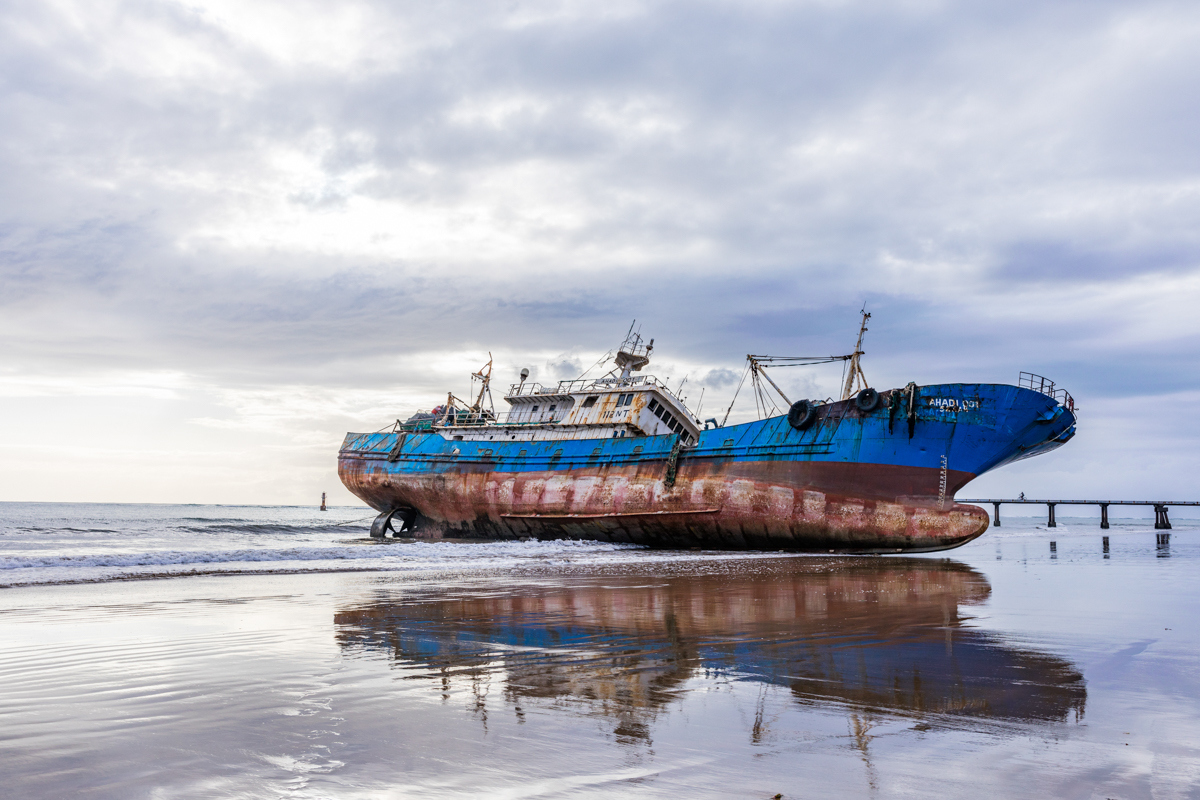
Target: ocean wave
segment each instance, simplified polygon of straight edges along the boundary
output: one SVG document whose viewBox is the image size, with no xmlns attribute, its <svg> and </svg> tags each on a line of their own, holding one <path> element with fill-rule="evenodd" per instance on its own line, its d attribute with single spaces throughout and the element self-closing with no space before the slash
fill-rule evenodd
<svg viewBox="0 0 1200 800">
<path fill-rule="evenodd" d="M 583 550 L 593 553 L 642 548 L 637 546 L 567 541 L 550 542 L 500 542 L 485 544 L 456 545 L 447 543 L 372 544 L 326 547 L 253 548 L 220 550 L 166 550 L 151 552 L 21 556 L 0 557 L 0 571 L 26 569 L 67 568 L 112 568 L 221 563 L 258 563 L 265 562 L 374 560 L 473 561 L 497 557 L 550 557 Z"/>
<path fill-rule="evenodd" d="M 246 521 L 241 524 L 230 524 L 225 522 L 211 525 L 185 525 L 174 527 L 176 531 L 195 533 L 271 534 L 304 534 L 321 533 L 352 532 L 355 528 L 354 524 L 321 523 L 305 525 Z M 364 530 L 368 530 L 368 525 L 358 522 L 358 527 Z"/>
<path fill-rule="evenodd" d="M 115 528 L 84 528 L 40 525 L 42 526 L 16 525 L 4 531 L 5 532 L 54 534 L 61 533 L 94 533 L 109 534 L 120 533 L 122 530 Z"/>
</svg>

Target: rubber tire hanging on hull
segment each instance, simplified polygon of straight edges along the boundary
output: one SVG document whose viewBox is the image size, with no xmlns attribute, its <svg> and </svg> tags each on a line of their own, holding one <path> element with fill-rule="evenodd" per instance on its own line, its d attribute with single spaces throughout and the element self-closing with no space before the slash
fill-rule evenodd
<svg viewBox="0 0 1200 800">
<path fill-rule="evenodd" d="M 872 411 L 879 406 L 880 398 L 879 394 L 874 388 L 865 388 L 856 395 L 855 404 L 860 411 L 865 413 Z"/>
<path fill-rule="evenodd" d="M 788 422 L 795 430 L 804 430 L 811 426 L 816 417 L 816 411 L 814 406 L 810 401 L 802 399 L 793 403 L 788 412 Z"/>
</svg>

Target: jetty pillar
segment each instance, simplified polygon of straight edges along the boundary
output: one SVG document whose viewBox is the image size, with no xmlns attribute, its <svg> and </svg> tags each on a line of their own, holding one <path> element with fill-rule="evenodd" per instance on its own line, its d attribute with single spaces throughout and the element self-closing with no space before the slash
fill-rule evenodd
<svg viewBox="0 0 1200 800">
<path fill-rule="evenodd" d="M 1055 512 L 1055 503 L 1048 503 L 1048 520 L 1047 527 L 1052 528 L 1056 527 Z"/>
<path fill-rule="evenodd" d="M 1154 528 L 1157 530 L 1170 530 L 1172 527 L 1169 520 L 1166 505 L 1154 505 L 1156 517 Z"/>
<path fill-rule="evenodd" d="M 994 502 L 994 527 L 1001 527 L 1000 509 L 1000 502 Z"/>
<path fill-rule="evenodd" d="M 1100 529 L 1110 529 L 1108 518 L 1108 504 L 1105 503 L 1100 504 L 1101 514 L 1101 518 Z"/>
<path fill-rule="evenodd" d="M 1104 557 L 1108 559 L 1110 552 L 1110 545 L 1109 536 L 1102 536 L 1102 546 Z"/>
</svg>

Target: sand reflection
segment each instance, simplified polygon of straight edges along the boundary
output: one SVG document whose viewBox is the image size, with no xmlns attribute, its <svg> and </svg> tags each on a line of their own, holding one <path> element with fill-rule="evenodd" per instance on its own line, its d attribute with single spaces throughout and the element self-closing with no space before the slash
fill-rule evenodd
<svg viewBox="0 0 1200 800">
<path fill-rule="evenodd" d="M 968 626 L 964 608 L 985 602 L 992 590 L 983 575 L 958 562 L 921 559 L 813 559 L 795 558 L 663 576 L 643 574 L 557 576 L 531 584 L 446 591 L 433 596 L 389 598 L 336 613 L 339 643 L 348 650 L 389 653 L 396 663 L 419 670 L 449 693 L 452 682 L 467 680 L 482 688 L 502 684 L 504 700 L 519 716 L 530 702 L 573 705 L 616 717 L 615 735 L 633 740 L 646 737 L 653 719 L 685 691 L 702 689 L 720 681 L 739 680 L 789 688 L 798 703 L 849 706 L 852 713 L 905 715 L 926 718 L 968 717 L 1027 722 L 1061 722 L 1082 716 L 1086 694 L 1083 678 L 1073 665 L 1058 657 L 1018 646 Z M 486 721 L 487 688 L 476 693 Z"/>
</svg>

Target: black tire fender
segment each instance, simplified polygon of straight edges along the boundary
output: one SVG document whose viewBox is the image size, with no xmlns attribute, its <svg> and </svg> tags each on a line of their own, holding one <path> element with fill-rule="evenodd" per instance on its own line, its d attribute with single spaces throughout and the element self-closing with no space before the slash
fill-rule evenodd
<svg viewBox="0 0 1200 800">
<path fill-rule="evenodd" d="M 879 392 L 872 388 L 865 388 L 856 395 L 855 404 L 858 409 L 864 413 L 872 411 L 879 406 L 880 400 Z"/>
<path fill-rule="evenodd" d="M 814 406 L 810 401 L 802 399 L 797 401 L 791 405 L 787 416 L 789 424 L 796 430 L 805 430 L 815 421 L 816 415 L 816 411 Z"/>
</svg>

